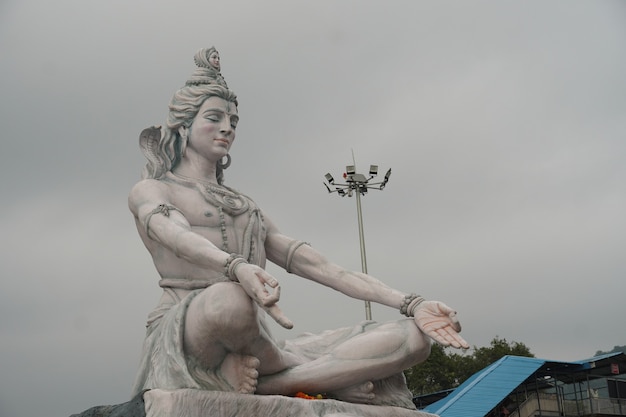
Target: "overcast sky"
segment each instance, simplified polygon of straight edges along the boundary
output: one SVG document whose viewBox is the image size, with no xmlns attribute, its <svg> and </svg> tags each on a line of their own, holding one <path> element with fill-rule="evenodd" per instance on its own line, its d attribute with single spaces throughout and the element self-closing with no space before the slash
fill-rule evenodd
<svg viewBox="0 0 626 417">
<path fill-rule="evenodd" d="M 223 75 L 239 97 L 241 122 L 225 182 L 253 197 L 285 234 L 306 241 L 343 266 L 361 270 L 355 199 L 329 195 L 322 184 L 326 171 L 339 178 L 354 154 L 359 172 L 377 163 L 382 173 L 394 169 L 386 190 L 370 192 L 362 201 L 369 272 L 395 288 L 444 301 L 458 310 L 468 343 L 482 348 L 497 336 L 526 344 L 538 358 L 575 361 L 626 343 L 624 295 L 626 288 L 626 3 L 617 1 L 251 1 L 160 1 L 4 0 L 0 6 L 0 124 L 2 128 L 0 246 L 0 415 L 10 417 L 67 416 L 95 405 L 127 401 L 139 359 L 146 317 L 159 298 L 158 277 L 135 229 L 126 199 L 144 164 L 137 138 L 144 127 L 165 122 L 168 100 L 194 70 L 193 55 L 200 48 L 215 45 L 221 53 Z M 296 324 L 291 333 L 277 328 L 279 338 L 357 323 L 365 317 L 363 304 L 270 267 L 283 286 L 281 308 Z M 374 305 L 373 319 L 384 321 L 401 317 L 395 310 Z"/>
</svg>

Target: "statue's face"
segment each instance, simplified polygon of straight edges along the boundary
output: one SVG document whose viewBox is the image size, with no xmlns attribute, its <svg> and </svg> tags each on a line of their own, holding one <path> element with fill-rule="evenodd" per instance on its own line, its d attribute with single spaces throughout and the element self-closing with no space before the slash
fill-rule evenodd
<svg viewBox="0 0 626 417">
<path fill-rule="evenodd" d="M 210 56 L 209 57 L 209 64 L 214 68 L 219 71 L 220 71 L 220 60 L 219 53 L 217 52 L 212 52 Z"/>
<path fill-rule="evenodd" d="M 187 152 L 193 152 L 202 158 L 213 161 L 217 161 L 227 154 L 235 139 L 235 130 L 239 119 L 235 103 L 227 101 L 221 98 L 213 96 L 204 101 L 193 121 L 189 131 L 187 148 Z"/>
</svg>

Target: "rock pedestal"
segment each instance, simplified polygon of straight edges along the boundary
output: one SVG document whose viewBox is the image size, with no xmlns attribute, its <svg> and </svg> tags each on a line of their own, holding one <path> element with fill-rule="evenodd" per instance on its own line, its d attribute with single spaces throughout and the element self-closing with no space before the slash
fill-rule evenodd
<svg viewBox="0 0 626 417">
<path fill-rule="evenodd" d="M 139 396 L 125 404 L 95 407 L 73 417 L 213 417 L 436 417 L 432 414 L 400 407 L 355 404 L 328 399 L 318 400 L 310 400 L 274 395 L 248 395 L 229 392 L 207 391 L 184 389 L 170 391 L 157 389 L 143 392 L 143 398 Z"/>
</svg>

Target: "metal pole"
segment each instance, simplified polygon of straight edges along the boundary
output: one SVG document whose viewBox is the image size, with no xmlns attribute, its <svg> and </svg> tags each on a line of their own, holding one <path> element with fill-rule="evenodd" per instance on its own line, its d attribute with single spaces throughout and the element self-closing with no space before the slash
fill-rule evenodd
<svg viewBox="0 0 626 417">
<path fill-rule="evenodd" d="M 367 266 L 365 246 L 363 224 L 361 205 L 360 192 L 358 182 L 357 184 L 356 195 L 357 211 L 359 234 L 360 244 L 361 262 L 362 272 L 367 275 Z M 366 320 L 372 320 L 371 309 L 371 305 L 370 301 L 365 301 L 365 308 Z"/>
<path fill-rule="evenodd" d="M 357 211 L 357 216 L 359 232 L 362 273 L 367 274 L 367 266 L 361 202 L 361 195 L 367 193 L 368 189 L 372 189 L 383 190 L 389 179 L 391 173 L 391 169 L 388 170 L 381 182 L 369 183 L 378 173 L 378 165 L 370 165 L 369 173 L 369 177 L 356 172 L 356 164 L 354 160 L 354 151 L 353 153 L 353 165 L 347 166 L 343 177 L 347 183 L 336 183 L 333 177 L 330 173 L 325 174 L 325 187 L 329 193 L 337 192 L 339 196 L 343 197 L 345 196 L 352 197 L 352 192 L 356 193 Z M 372 320 L 371 305 L 371 301 L 365 301 L 366 320 Z"/>
</svg>

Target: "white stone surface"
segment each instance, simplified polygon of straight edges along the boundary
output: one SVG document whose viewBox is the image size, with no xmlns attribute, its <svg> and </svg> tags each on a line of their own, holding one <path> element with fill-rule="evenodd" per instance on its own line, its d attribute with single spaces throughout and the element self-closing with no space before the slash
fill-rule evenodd
<svg viewBox="0 0 626 417">
<path fill-rule="evenodd" d="M 146 412 L 146 417 L 168 417 L 172 416 L 183 417 L 301 417 L 433 417 L 433 414 L 398 407 L 355 404 L 333 400 L 309 400 L 273 395 L 262 396 L 227 392 L 208 391 L 184 389 L 170 391 L 156 389 L 145 392 L 144 397 Z"/>
</svg>

